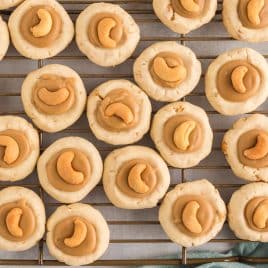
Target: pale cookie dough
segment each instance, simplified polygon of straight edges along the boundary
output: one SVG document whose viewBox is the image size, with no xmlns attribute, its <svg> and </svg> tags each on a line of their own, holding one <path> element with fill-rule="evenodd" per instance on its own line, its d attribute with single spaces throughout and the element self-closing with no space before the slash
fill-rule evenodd
<svg viewBox="0 0 268 268">
<path fill-rule="evenodd" d="M 237 237 L 241 239 L 253 241 L 268 242 L 268 236 L 267 215 L 266 210 L 268 198 L 268 184 L 261 182 L 255 182 L 242 186 L 241 188 L 234 192 L 232 196 L 228 205 L 228 222 L 230 227 L 234 232 Z"/>
<path fill-rule="evenodd" d="M 37 164 L 38 177 L 41 185 L 47 193 L 57 200 L 63 203 L 72 203 L 77 202 L 86 197 L 91 190 L 97 185 L 101 178 L 103 169 L 103 165 L 102 160 L 98 151 L 92 143 L 80 137 L 66 137 L 58 140 L 49 146 L 40 157 Z M 71 151 L 75 153 L 69 164 L 69 158 L 62 158 L 63 154 Z M 74 172 L 83 173 L 82 181 L 75 181 L 78 175 Z M 67 170 L 67 174 L 63 174 L 59 166 Z M 51 166 L 48 172 L 49 164 Z M 63 159 L 63 163 L 59 161 Z M 65 162 L 66 166 L 62 166 Z M 80 156 L 82 152 L 83 156 Z"/>
<path fill-rule="evenodd" d="M 151 137 L 160 153 L 169 165 L 179 168 L 187 168 L 195 166 L 199 164 L 199 162 L 209 155 L 212 149 L 213 138 L 213 134 L 207 114 L 203 109 L 188 102 L 174 102 L 176 103 L 169 104 L 160 109 L 154 116 L 151 131 Z"/>
<path fill-rule="evenodd" d="M 1 223 L 0 238 L 0 249 L 8 251 L 23 251 L 29 249 L 37 244 L 39 240 L 41 240 L 44 234 L 45 230 L 46 217 L 45 212 L 45 208 L 43 202 L 37 194 L 31 190 L 23 187 L 13 186 L 15 187 L 8 187 L 0 191 L 0 219 Z M 16 217 L 19 217 L 19 226 L 22 232 L 22 236 L 14 236 L 18 233 L 14 229 L 16 226 L 11 227 L 12 220 L 16 220 Z M 14 209 L 19 208 L 22 212 L 21 216 L 18 215 Z M 27 212 L 25 208 L 31 212 L 31 216 L 24 215 L 24 212 Z M 4 207 L 9 203 L 9 210 L 6 206 L 5 210 Z M 2 218 L 4 214 L 7 217 Z M 10 218 L 14 218 L 8 220 L 8 215 Z M 31 221 L 34 219 L 34 223 Z M 2 235 L 5 233 L 5 236 Z"/>
<path fill-rule="evenodd" d="M 159 220 L 162 227 L 171 240 L 180 245 L 187 247 L 202 245 L 214 238 L 221 230 L 226 218 L 226 206 L 218 191 L 210 182 L 205 179 L 178 184 L 174 189 L 167 193 L 159 209 Z"/>
<path fill-rule="evenodd" d="M 46 240 L 47 244 L 50 254 L 60 261 L 72 266 L 85 265 L 89 264 L 95 261 L 101 257 L 104 253 L 108 247 L 109 243 L 110 234 L 108 226 L 106 221 L 100 212 L 89 205 L 80 203 L 77 203 L 66 206 L 58 207 L 56 211 L 49 217 L 47 224 L 47 236 Z M 55 244 L 54 236 L 57 225 L 61 223 L 65 220 L 72 217 L 82 219 L 83 223 L 87 222 L 93 226 L 94 233 L 94 241 L 96 245 L 92 252 L 85 254 L 81 254 L 77 256 L 65 253 Z M 73 248 L 75 250 L 80 247 L 92 243 L 93 237 L 89 237 L 89 241 L 85 240 Z M 67 250 L 71 252 L 72 248 L 66 246 Z M 73 235 L 71 233 L 65 238 L 69 238 Z M 88 228 L 86 232 L 90 232 Z M 75 226 L 76 229 L 80 226 Z M 80 237 L 76 237 L 81 239 Z"/>
<path fill-rule="evenodd" d="M 51 65 L 47 65 L 28 74 L 22 85 L 21 96 L 25 112 L 33 121 L 36 126 L 41 129 L 48 132 L 55 132 L 60 131 L 70 126 L 79 119 L 85 109 L 87 94 L 82 80 L 78 74 L 72 69 L 66 66 L 57 64 L 53 64 Z M 65 85 L 63 88 L 54 88 L 53 84 L 53 76 L 56 76 L 60 79 L 67 79 L 71 80 L 71 85 L 72 89 L 67 88 L 68 91 L 66 91 L 66 85 L 70 87 L 70 83 Z M 45 88 L 40 87 L 35 88 L 42 78 L 46 76 L 50 76 L 50 78 L 46 78 L 43 84 Z M 38 90 L 36 97 L 41 104 L 47 108 L 40 109 L 34 98 L 35 90 Z M 59 110 L 62 106 L 66 106 L 65 104 L 70 101 L 71 97 L 73 99 L 72 103 L 66 109 L 61 112 Z M 45 89 L 45 96 L 40 97 L 38 94 L 42 89 Z M 52 106 L 56 113 L 52 111 L 48 112 L 47 109 L 51 110 Z M 56 98 L 62 101 L 55 102 Z M 50 88 L 46 89 L 46 83 Z M 63 94 L 67 92 L 67 97 Z M 60 93 L 63 89 L 65 92 Z M 61 96 L 65 98 L 61 100 Z"/>
<path fill-rule="evenodd" d="M 58 1 L 54 0 L 25 0 L 22 4 L 17 7 L 11 15 L 9 19 L 8 25 L 10 32 L 11 37 L 13 44 L 19 53 L 28 58 L 35 59 L 43 59 L 50 58 L 56 55 L 65 49 L 69 44 L 72 40 L 74 36 L 74 26 L 72 21 L 68 14 L 63 7 Z M 60 29 L 55 39 L 50 43 L 48 45 L 38 46 L 32 42 L 28 42 L 22 33 L 21 28 L 21 21 L 25 19 L 25 15 L 32 8 L 37 6 L 43 6 L 48 7 L 55 12 L 59 17 L 61 22 Z M 51 19 L 51 13 L 47 11 L 46 17 L 42 15 L 42 22 L 39 16 L 39 23 L 29 29 L 29 33 L 34 40 L 34 42 L 45 42 L 39 40 L 43 40 L 52 34 L 52 30 L 48 30 L 43 29 L 35 34 L 37 37 L 34 36 L 32 32 L 33 27 L 38 25 L 39 29 L 41 26 L 45 27 L 49 27 L 50 24 L 53 30 L 54 23 L 54 19 Z M 49 15 L 50 13 L 50 20 L 48 20 Z"/>
<path fill-rule="evenodd" d="M 161 21 L 164 24 L 173 31 L 182 34 L 186 34 L 193 30 L 194 30 L 210 22 L 215 15 L 217 8 L 217 0 L 203 0 L 199 1 L 193 0 L 153 0 L 153 5 L 154 11 L 157 16 Z M 180 12 L 176 12 L 176 7 L 174 7 L 174 3 L 180 10 Z M 202 5 L 202 9 L 200 12 L 200 5 Z"/>
<path fill-rule="evenodd" d="M 200 80 L 201 72 L 201 64 L 192 50 L 176 42 L 170 41 L 166 42 L 158 42 L 145 49 L 135 61 L 133 69 L 135 81 L 150 97 L 158 101 L 163 101 L 170 102 L 178 100 L 190 93 L 196 86 Z M 152 74 L 152 69 L 155 74 L 153 78 Z"/>
<path fill-rule="evenodd" d="M 24 119 L 20 117 L 16 116 L 0 116 L 0 138 L 1 144 L 0 149 L 1 153 L 0 166 L 0 181 L 16 181 L 21 180 L 31 174 L 35 167 L 39 154 L 40 149 L 39 146 L 39 136 L 37 130 L 33 128 L 32 124 L 31 124 Z M 25 144 L 20 145 L 16 139 L 13 134 L 8 133 L 6 132 L 14 132 L 19 133 L 24 136 Z M 22 147 L 27 147 L 27 149 L 23 149 Z M 24 153 L 24 157 L 20 155 Z M 9 159 L 10 155 L 12 157 Z"/>
<path fill-rule="evenodd" d="M 95 3 L 88 6 L 78 17 L 76 21 L 76 41 L 80 51 L 84 54 L 93 62 L 98 65 L 106 67 L 120 64 L 129 58 L 133 53 L 140 39 L 140 31 L 138 26 L 132 17 L 123 9 L 118 5 L 107 3 Z M 92 40 L 89 38 L 90 27 L 95 27 L 92 31 L 94 36 Z"/>
<path fill-rule="evenodd" d="M 17 5 L 24 1 L 25 0 L 1 0 L 0 3 L 0 10 L 7 9 L 9 8 Z"/>
<path fill-rule="evenodd" d="M 240 119 L 234 123 L 232 129 L 228 130 L 224 136 L 222 144 L 222 150 L 225 155 L 226 159 L 235 175 L 243 179 L 251 181 L 268 181 L 268 164 L 266 164 L 268 149 L 268 142 L 266 138 L 268 139 L 268 118 L 264 115 L 259 114 L 255 114 L 248 117 Z M 249 145 L 243 142 L 245 147 L 242 153 L 244 159 L 249 162 L 249 165 L 241 162 L 240 158 L 238 154 L 241 150 L 238 150 L 238 143 L 240 140 L 241 136 L 252 130 L 256 130 L 258 132 L 263 132 L 264 136 L 264 140 L 257 141 L 259 134 L 255 132 L 253 139 Z M 245 150 L 249 149 L 254 149 L 253 155 L 248 155 L 248 157 L 245 156 Z"/>
<path fill-rule="evenodd" d="M 152 110 L 151 104 L 149 99 L 145 93 L 141 89 L 131 82 L 127 80 L 110 80 L 98 86 L 88 97 L 87 110 L 87 115 L 90 127 L 97 138 L 113 145 L 128 144 L 136 142 L 142 138 L 148 131 L 150 127 L 151 114 Z M 110 108 L 114 110 L 110 114 Z M 125 118 L 128 114 L 131 118 Z M 106 112 L 109 112 L 108 116 Z"/>
<path fill-rule="evenodd" d="M 0 15 L 0 36 L 1 40 L 0 45 L 0 62 L 3 59 L 7 52 L 10 42 L 9 37 L 9 33 L 8 28 L 6 23 L 2 18 Z"/>
<path fill-rule="evenodd" d="M 240 40 L 252 42 L 259 42 L 268 41 L 268 22 L 267 11 L 268 5 L 267 1 L 259 0 L 224 0 L 223 3 L 223 13 L 222 11 L 223 22 L 227 30 L 233 38 Z M 261 6 L 263 2 L 264 6 Z"/>
<path fill-rule="evenodd" d="M 105 192 L 110 201 L 116 206 L 120 208 L 131 209 L 142 209 L 155 207 L 159 201 L 165 194 L 170 184 L 170 176 L 168 168 L 164 161 L 153 149 L 142 146 L 129 146 L 119 149 L 117 149 L 110 153 L 105 160 L 104 165 L 103 184 Z"/>
<path fill-rule="evenodd" d="M 264 103 L 268 95 L 268 66 L 265 58 L 255 50 L 248 48 L 239 48 L 224 53 L 215 59 L 210 65 L 207 71 L 205 79 L 205 90 L 209 103 L 220 113 L 226 115 L 234 115 L 246 113 L 253 111 L 263 103 Z M 223 83 L 218 81 L 219 77 L 219 73 L 221 70 L 229 90 L 222 88 L 223 93 L 219 92 L 219 87 L 223 87 Z M 241 86 L 245 86 L 245 91 L 238 91 Z M 224 67 L 228 68 L 229 73 L 222 71 Z M 226 67 L 229 64 L 234 64 L 234 66 Z M 246 67 L 246 72 L 242 69 Z M 238 84 L 234 81 L 238 80 Z M 226 97 L 222 94 L 225 93 Z"/>
</svg>

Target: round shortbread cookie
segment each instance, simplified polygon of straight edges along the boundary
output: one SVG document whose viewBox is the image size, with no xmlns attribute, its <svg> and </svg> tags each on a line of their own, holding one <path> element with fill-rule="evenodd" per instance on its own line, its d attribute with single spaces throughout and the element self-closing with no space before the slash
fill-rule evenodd
<svg viewBox="0 0 268 268">
<path fill-rule="evenodd" d="M 15 6 L 19 4 L 23 1 L 25 0 L 1 0 L 0 3 L 0 10 L 8 9 L 9 8 Z"/>
<path fill-rule="evenodd" d="M 7 52 L 10 42 L 9 37 L 9 33 L 8 28 L 6 23 L 2 18 L 0 15 L 0 36 L 1 40 L 0 45 L 0 62 L 3 59 Z"/>
</svg>

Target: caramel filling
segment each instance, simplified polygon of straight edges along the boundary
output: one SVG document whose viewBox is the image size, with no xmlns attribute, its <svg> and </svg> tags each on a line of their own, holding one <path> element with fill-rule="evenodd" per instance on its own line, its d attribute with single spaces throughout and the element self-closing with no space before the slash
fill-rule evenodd
<svg viewBox="0 0 268 268">
<path fill-rule="evenodd" d="M 102 13 L 98 14 L 92 18 L 89 24 L 88 31 L 88 37 L 91 43 L 96 46 L 103 48 L 112 49 L 110 48 L 115 48 L 123 44 L 126 38 L 124 31 L 124 27 L 122 22 L 121 19 L 113 14 L 109 13 Z"/>
<path fill-rule="evenodd" d="M 99 124 L 105 129 L 109 131 L 123 131 L 128 130 L 136 126 L 140 118 L 139 114 L 140 110 L 139 108 L 139 104 L 134 96 L 128 91 L 124 89 L 115 89 L 105 96 L 106 97 L 99 102 L 96 112 L 96 117 Z"/>
<path fill-rule="evenodd" d="M 124 163 L 120 168 L 116 177 L 116 183 L 119 189 L 124 193 L 129 196 L 134 197 L 139 197 L 141 198 L 150 194 L 154 189 L 157 183 L 157 171 L 155 167 L 153 167 L 149 161 L 142 159 L 135 159 Z"/>
<path fill-rule="evenodd" d="M 62 20 L 60 16 L 55 9 L 49 6 L 44 6 L 38 5 L 40 6 L 35 6 L 29 9 L 22 17 L 20 24 L 20 31 L 24 39 L 34 46 L 41 48 L 49 47 L 57 40 L 61 33 L 62 29 Z"/>
<path fill-rule="evenodd" d="M 259 232 L 268 232 L 268 226 L 267 222 L 268 216 L 267 218 L 268 212 L 268 200 L 267 196 L 263 196 L 261 197 L 257 197 L 250 200 L 247 204 L 244 212 L 247 223 L 250 228 Z"/>
<path fill-rule="evenodd" d="M 174 12 L 183 17 L 188 18 L 192 18 L 192 19 L 196 18 L 200 18 L 208 8 L 209 2 L 210 1 L 202 0 L 171 0 L 171 4 L 174 11 Z"/>
<path fill-rule="evenodd" d="M 55 115 L 62 114 L 70 110 L 73 106 L 75 102 L 75 83 L 73 78 L 68 78 L 50 74 L 46 74 L 41 76 L 37 82 L 33 91 L 32 101 L 37 109 L 42 113 L 50 115 Z"/>
<path fill-rule="evenodd" d="M 62 191 L 71 192 L 79 191 L 81 189 L 86 185 L 90 178 L 91 174 L 91 166 L 90 161 L 86 155 L 86 154 L 79 150 L 72 148 L 62 150 L 51 157 L 51 159 L 47 162 L 46 169 L 48 179 L 51 185 L 57 189 Z"/>
<path fill-rule="evenodd" d="M 96 248 L 97 244 L 97 234 L 94 225 L 84 218 L 73 216 L 74 217 L 69 217 L 59 222 L 55 227 L 53 231 L 53 236 L 56 247 L 64 253 L 68 255 L 75 256 L 84 256 L 94 252 Z"/>
<path fill-rule="evenodd" d="M 20 241 L 24 241 L 30 237 L 34 233 L 36 226 L 36 221 L 35 216 L 32 210 L 25 200 L 22 199 L 17 201 L 4 204 L 0 207 L 0 236 L 10 241 L 14 241 L 18 242 Z"/>
<path fill-rule="evenodd" d="M 237 148 L 238 156 L 239 160 L 243 165 L 255 168 L 260 168 L 267 167 L 268 165 L 268 133 L 260 129 L 255 129 L 248 131 L 240 136 L 237 144 Z"/>
<path fill-rule="evenodd" d="M 154 81 L 158 84 L 164 87 L 173 88 L 177 87 L 180 84 L 187 78 L 187 69 L 183 61 L 177 54 L 168 52 L 163 52 L 156 55 L 156 56 L 151 62 L 149 66 L 150 73 Z"/>
<path fill-rule="evenodd" d="M 260 29 L 264 28 L 268 26 L 268 0 L 240 0 L 238 7 L 238 13 L 240 20 L 244 27 L 254 29 Z"/>
<path fill-rule="evenodd" d="M 210 231 L 215 222 L 217 211 L 212 205 L 205 197 L 197 195 L 186 195 L 178 198 L 173 206 L 172 215 L 173 220 L 179 230 L 183 233 L 189 236 L 194 237 L 206 234 Z"/>
</svg>

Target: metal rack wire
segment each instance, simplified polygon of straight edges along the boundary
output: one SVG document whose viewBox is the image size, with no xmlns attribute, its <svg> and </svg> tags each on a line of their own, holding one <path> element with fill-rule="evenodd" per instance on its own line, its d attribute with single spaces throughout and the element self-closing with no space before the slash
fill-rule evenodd
<svg viewBox="0 0 268 268">
<path fill-rule="evenodd" d="M 268 263 L 268 258 L 256 258 L 234 257 L 211 259 L 194 259 L 188 258 L 188 249 L 178 247 L 179 256 L 174 256 L 170 258 L 161 258 L 148 254 L 149 258 L 123 259 L 114 258 L 97 260 L 93 265 L 100 266 L 152 265 L 161 265 L 198 264 L 216 261 L 223 261 L 227 262 L 236 261 L 252 263 Z M 28 74 L 21 72 L 6 72 L 4 63 L 8 61 L 12 63 L 17 61 L 22 62 L 26 65 L 30 62 L 16 53 L 11 51 L 0 65 L 0 98 L 9 98 L 11 102 L 16 102 L 20 95 L 20 87 L 11 90 L 7 82 L 7 86 L 3 81 L 14 79 L 21 80 Z M 147 43 L 161 41 L 174 40 L 186 45 L 190 42 L 208 41 L 212 47 L 219 41 L 234 41 L 227 35 L 218 34 L 216 35 L 203 34 L 197 35 L 175 35 L 166 28 L 167 35 L 148 35 L 142 32 L 141 42 Z M 159 21 L 154 15 L 151 5 L 151 0 L 114 0 L 109 2 L 122 5 L 130 13 L 134 16 L 138 24 L 143 25 L 150 23 L 159 23 Z M 0 258 L 0 265 L 61 265 L 57 261 L 49 259 L 44 256 L 45 238 L 39 242 L 37 256 L 30 258 L 23 259 L 13 258 Z M 226 162 L 222 161 L 219 163 L 202 163 L 195 168 L 177 170 L 179 178 L 173 177 L 171 188 L 177 183 L 187 181 L 188 171 L 225 171 L 230 169 Z M 109 72 L 96 71 L 92 72 L 84 70 L 79 72 L 83 80 L 96 80 L 98 84 L 103 80 L 123 78 L 132 80 L 132 74 L 119 71 L 115 72 L 110 69 Z M 39 68 L 52 62 L 67 61 L 72 67 L 72 63 L 82 60 L 87 61 L 85 56 L 81 55 L 77 49 L 72 53 L 62 53 L 52 59 L 37 61 L 34 68 Z M 59 2 L 64 4 L 69 13 L 74 19 L 86 5 L 95 2 L 102 2 L 99 0 L 64 0 Z M 143 244 L 147 245 L 156 243 L 159 244 L 171 243 L 167 237 L 163 238 L 138 239 L 134 237 L 130 239 L 112 239 L 110 244 Z M 143 219 L 135 218 L 135 220 L 107 220 L 110 226 L 116 226 L 125 225 L 130 228 L 135 225 L 141 226 L 148 225 L 159 225 L 157 219 Z M 20 185 L 31 188 L 39 193 L 46 206 L 47 209 L 54 209 L 61 204 L 47 199 L 36 178 L 33 182 L 26 179 L 26 182 L 22 181 Z M 82 135 L 87 135 L 89 131 L 88 125 L 84 123 L 82 124 L 76 124 L 60 133 L 60 135 L 69 135 L 70 133 Z M 237 189 L 241 184 L 240 180 L 228 182 L 222 180 L 215 186 L 220 190 L 229 188 L 233 190 Z M 26 116 L 20 105 L 7 112 L 0 104 L 0 115 L 8 114 Z M 233 237 L 231 238 L 215 238 L 209 243 L 230 243 L 234 244 L 242 241 Z M 101 142 L 97 148 L 105 155 L 114 148 Z M 98 208 L 105 207 L 112 207 L 112 204 L 106 201 L 97 202 L 91 201 L 90 204 L 94 205 Z M 39 131 L 41 143 L 41 150 L 44 150 L 49 142 L 44 142 L 47 138 L 47 134 Z M 186 97 L 185 101 L 194 97 L 200 98 L 204 97 L 204 92 L 202 90 L 197 92 L 195 91 Z M 221 24 L 221 1 L 219 1 L 219 8 L 213 22 Z M 214 127 L 214 134 L 221 135 L 227 130 L 227 127 Z M 199 59 L 204 61 L 214 59 L 216 55 L 198 55 Z M 210 117 L 218 115 L 212 108 L 205 108 Z M 6 20 L 10 14 L 10 11 L 4 11 L 0 13 Z M 220 146 L 215 144 L 212 152 L 220 152 Z M 263 114 L 268 114 L 268 107 L 260 110 Z M 12 184 L 7 183 L 1 183 L 0 187 L 5 187 Z M 160 106 L 153 103 L 155 112 Z M 173 167 L 169 167 L 172 174 L 176 171 Z M 132 61 L 138 56 L 136 54 L 129 59 Z M 140 143 L 147 144 L 148 138 Z M 268 59 L 268 50 L 265 56 Z"/>
</svg>

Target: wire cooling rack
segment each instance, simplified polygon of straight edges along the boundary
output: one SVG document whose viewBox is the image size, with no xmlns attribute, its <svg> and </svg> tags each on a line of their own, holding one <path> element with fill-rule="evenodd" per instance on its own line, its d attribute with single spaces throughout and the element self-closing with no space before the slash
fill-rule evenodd
<svg viewBox="0 0 268 268">
<path fill-rule="evenodd" d="M 220 150 L 220 144 L 224 133 L 238 117 L 225 117 L 218 114 L 208 103 L 204 94 L 204 73 L 208 65 L 217 55 L 231 48 L 250 46 L 268 57 L 268 47 L 263 44 L 251 44 L 235 41 L 230 37 L 222 25 L 221 12 L 222 1 L 219 1 L 217 15 L 209 24 L 187 35 L 179 35 L 172 32 L 162 25 L 153 12 L 150 0 L 115 0 L 110 2 L 119 4 L 133 16 L 141 29 L 141 41 L 134 55 L 123 64 L 114 68 L 101 68 L 91 63 L 79 51 L 74 42 L 61 54 L 51 59 L 35 61 L 26 59 L 18 54 L 13 47 L 10 48 L 8 54 L 0 64 L 0 115 L 18 115 L 26 118 L 20 98 L 20 87 L 27 73 L 44 65 L 54 63 L 65 64 L 76 70 L 81 76 L 89 93 L 95 87 L 99 84 L 110 79 L 126 79 L 133 80 L 132 67 L 134 61 L 144 48 L 155 42 L 171 40 L 177 41 L 193 49 L 202 63 L 203 69 L 202 79 L 196 89 L 183 100 L 202 106 L 208 113 L 214 132 L 214 140 L 213 151 L 210 156 L 195 167 L 190 169 L 175 169 L 170 166 L 171 180 L 171 189 L 178 183 L 206 177 L 215 185 L 227 203 L 231 195 L 243 182 L 234 176 L 226 162 Z M 101 266 L 156 265 L 200 264 L 215 261 L 236 261 L 252 263 L 268 263 L 268 258 L 262 258 L 229 257 L 214 259 L 195 259 L 187 258 L 192 249 L 181 247 L 171 242 L 160 227 L 158 220 L 158 207 L 153 209 L 135 211 L 116 208 L 106 199 L 101 183 L 82 201 L 93 205 L 103 213 L 109 224 L 111 232 L 111 240 L 109 248 L 103 257 L 92 265 Z M 61 265 L 50 256 L 47 249 L 44 237 L 37 246 L 30 250 L 18 253 L 0 252 L 0 265 Z M 89 129 L 85 114 L 78 122 L 66 130 L 55 134 L 49 134 L 39 131 L 42 151 L 51 143 L 61 137 L 75 135 L 86 138 L 95 144 L 103 158 L 115 148 L 97 140 Z M 197 249 L 221 252 L 230 248 L 242 240 L 237 239 L 229 229 L 226 222 L 222 231 L 217 237 Z M 37 192 L 45 203 L 48 217 L 59 204 L 43 191 L 39 184 L 36 172 L 24 180 L 16 183 L 1 183 L 0 187 L 5 187 L 11 185 L 21 185 L 32 189 Z M 102 1 L 96 0 L 60 1 L 74 20 L 77 16 L 88 4 Z M 154 147 L 148 135 L 138 144 Z M 152 101 L 153 111 L 156 111 L 165 104 Z M 257 112 L 268 114 L 268 105 L 264 104 Z M 11 11 L 2 11 L 1 14 L 7 22 Z"/>
</svg>

